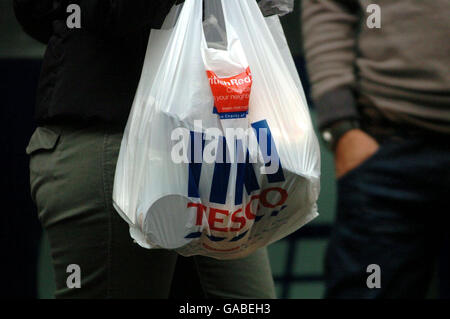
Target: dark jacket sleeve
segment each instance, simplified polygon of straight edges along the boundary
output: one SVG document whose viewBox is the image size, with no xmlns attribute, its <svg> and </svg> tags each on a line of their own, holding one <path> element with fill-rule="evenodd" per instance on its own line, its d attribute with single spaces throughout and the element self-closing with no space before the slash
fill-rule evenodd
<svg viewBox="0 0 450 319">
<path fill-rule="evenodd" d="M 84 31 L 97 33 L 101 35 L 113 37 L 118 36 L 126 36 L 129 32 L 134 32 L 146 27 L 157 28 L 161 26 L 165 18 L 171 7 L 175 4 L 176 0 L 14 0 L 14 6 L 17 19 L 27 33 L 42 42 L 47 43 L 52 33 L 52 21 L 57 18 L 64 19 L 68 16 L 67 7 L 71 4 L 76 4 L 80 6 L 81 20 L 81 27 Z"/>
<path fill-rule="evenodd" d="M 144 28 L 159 28 L 162 24 L 171 7 L 175 4 L 176 0 L 74 0 L 64 0 L 69 4 L 73 3 L 79 5 L 81 9 L 81 25 L 85 30 L 99 33 L 106 36 L 124 36 L 129 33 L 137 31 Z"/>
<path fill-rule="evenodd" d="M 59 7 L 53 5 L 53 0 L 14 0 L 14 9 L 17 20 L 21 25 L 25 32 L 35 39 L 45 44 L 48 42 L 52 34 L 52 21 L 61 13 Z"/>
</svg>

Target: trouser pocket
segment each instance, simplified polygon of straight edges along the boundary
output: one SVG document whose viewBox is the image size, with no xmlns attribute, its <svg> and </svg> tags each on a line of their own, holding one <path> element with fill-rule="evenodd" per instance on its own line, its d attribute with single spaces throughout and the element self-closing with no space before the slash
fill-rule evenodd
<svg viewBox="0 0 450 319">
<path fill-rule="evenodd" d="M 54 162 L 52 159 L 61 135 L 60 129 L 47 127 L 38 127 L 33 134 L 26 149 L 26 153 L 30 156 L 30 172 L 31 194 L 32 199 L 36 204 L 36 188 L 39 183 L 43 183 L 46 179 L 51 178 L 52 168 Z"/>
<path fill-rule="evenodd" d="M 46 127 L 38 127 L 33 134 L 26 149 L 26 154 L 31 155 L 40 151 L 50 151 L 54 149 L 59 140 L 60 136 L 60 131 L 57 129 Z"/>
</svg>

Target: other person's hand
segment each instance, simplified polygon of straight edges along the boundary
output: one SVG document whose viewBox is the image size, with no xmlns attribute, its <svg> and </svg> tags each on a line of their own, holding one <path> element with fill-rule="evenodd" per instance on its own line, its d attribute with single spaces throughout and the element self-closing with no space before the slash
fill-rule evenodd
<svg viewBox="0 0 450 319">
<path fill-rule="evenodd" d="M 343 176 L 360 165 L 378 151 L 379 145 L 375 139 L 360 129 L 354 129 L 345 133 L 339 140 L 336 146 L 335 157 L 335 161 L 336 177 L 339 178 Z"/>
</svg>

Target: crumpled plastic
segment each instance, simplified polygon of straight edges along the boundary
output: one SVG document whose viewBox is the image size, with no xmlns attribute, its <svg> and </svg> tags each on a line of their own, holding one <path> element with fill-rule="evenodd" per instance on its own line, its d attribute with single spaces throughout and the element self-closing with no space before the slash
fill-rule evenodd
<svg viewBox="0 0 450 319">
<path fill-rule="evenodd" d="M 268 16 L 275 15 L 283 16 L 290 13 L 294 10 L 294 0 L 261 0 L 258 4 L 264 16 Z"/>
</svg>

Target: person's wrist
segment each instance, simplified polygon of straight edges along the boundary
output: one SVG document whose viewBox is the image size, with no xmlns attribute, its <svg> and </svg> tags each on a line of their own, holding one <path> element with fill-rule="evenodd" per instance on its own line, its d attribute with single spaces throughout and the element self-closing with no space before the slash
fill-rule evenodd
<svg viewBox="0 0 450 319">
<path fill-rule="evenodd" d="M 329 149 L 334 152 L 340 139 L 348 132 L 356 129 L 360 129 L 360 125 L 358 119 L 344 119 L 335 122 L 321 129 L 321 135 L 322 139 Z"/>
</svg>

